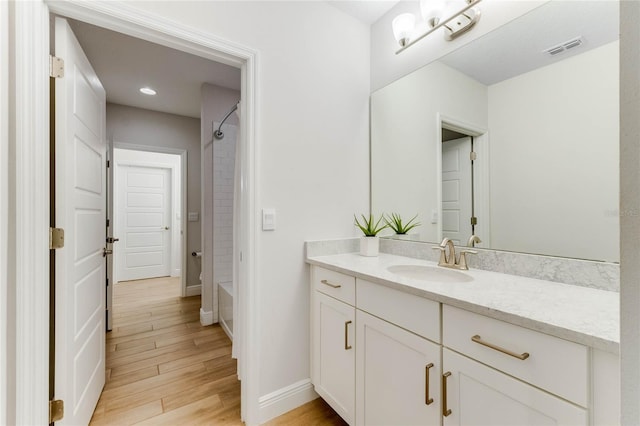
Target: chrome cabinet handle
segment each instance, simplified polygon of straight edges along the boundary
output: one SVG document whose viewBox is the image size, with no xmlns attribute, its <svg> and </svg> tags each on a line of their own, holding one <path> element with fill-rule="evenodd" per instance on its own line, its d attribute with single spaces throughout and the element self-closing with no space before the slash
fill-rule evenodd
<svg viewBox="0 0 640 426">
<path fill-rule="evenodd" d="M 470 338 L 474 342 L 492 349 L 502 353 L 521 360 L 525 360 L 529 358 L 530 354 L 526 352 L 519 354 L 508 350 L 498 346 L 482 340 L 481 336 L 475 335 Z"/>
<path fill-rule="evenodd" d="M 430 368 L 434 367 L 434 363 L 430 363 L 425 366 L 425 404 L 428 405 L 432 404 L 434 402 L 433 398 L 429 398 L 429 372 Z"/>
<path fill-rule="evenodd" d="M 336 289 L 341 287 L 341 285 L 337 284 L 330 283 L 328 280 L 321 280 L 321 283 L 333 288 Z"/>
<path fill-rule="evenodd" d="M 442 379 L 442 393 L 443 391 L 442 400 L 442 415 L 445 417 L 449 416 L 452 412 L 451 409 L 447 409 L 447 379 L 450 375 L 451 377 L 451 372 L 447 372 L 443 374 Z"/>
<path fill-rule="evenodd" d="M 345 337 L 344 348 L 345 350 L 349 350 L 352 349 L 352 346 L 348 344 L 348 325 L 352 323 L 352 321 L 350 320 L 345 322 L 344 331 Z"/>
</svg>

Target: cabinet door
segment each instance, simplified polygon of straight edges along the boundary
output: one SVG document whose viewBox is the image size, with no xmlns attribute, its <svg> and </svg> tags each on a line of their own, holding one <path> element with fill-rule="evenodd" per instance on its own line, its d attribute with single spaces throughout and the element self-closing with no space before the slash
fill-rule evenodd
<svg viewBox="0 0 640 426">
<path fill-rule="evenodd" d="M 440 346 L 405 330 L 358 310 L 356 316 L 357 361 L 356 366 L 356 419 L 358 425 L 440 425 L 441 420 L 440 375 L 441 370 L 440 357 Z"/>
<path fill-rule="evenodd" d="M 316 392 L 348 423 L 353 424 L 355 395 L 355 308 L 315 290 L 314 295 L 313 356 L 313 382 Z"/>
<path fill-rule="evenodd" d="M 539 426 L 550 425 L 588 425 L 586 410 L 554 396 L 445 348 L 443 352 L 443 375 L 444 426 L 459 425 L 471 426 L 476 425 L 508 426 L 523 425 Z"/>
</svg>

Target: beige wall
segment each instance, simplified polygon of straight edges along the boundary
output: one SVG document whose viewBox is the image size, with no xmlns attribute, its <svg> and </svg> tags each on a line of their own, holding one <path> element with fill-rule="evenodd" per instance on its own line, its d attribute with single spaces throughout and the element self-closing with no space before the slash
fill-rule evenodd
<svg viewBox="0 0 640 426">
<path fill-rule="evenodd" d="M 106 128 L 108 140 L 118 143 L 175 148 L 187 150 L 187 212 L 200 212 L 200 170 L 200 120 L 193 118 L 145 110 L 116 104 L 108 103 Z M 197 222 L 187 222 L 187 253 L 201 250 L 201 219 Z M 199 285 L 200 260 L 188 255 L 186 269 L 187 286 Z"/>
</svg>

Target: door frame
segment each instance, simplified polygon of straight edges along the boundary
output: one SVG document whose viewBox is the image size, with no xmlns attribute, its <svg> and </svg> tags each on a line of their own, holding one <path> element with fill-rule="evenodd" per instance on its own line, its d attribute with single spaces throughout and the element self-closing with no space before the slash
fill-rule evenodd
<svg viewBox="0 0 640 426">
<path fill-rule="evenodd" d="M 113 149 L 119 149 L 159 153 L 176 155 L 180 156 L 180 201 L 181 205 L 180 212 L 180 228 L 183 232 L 179 236 L 181 251 L 180 255 L 181 269 L 181 296 L 186 298 L 187 294 L 186 268 L 187 262 L 187 205 L 187 150 L 175 148 L 155 146 L 149 146 L 112 141 Z M 112 169 L 114 182 L 113 187 L 113 195 L 116 191 L 117 185 L 117 169 L 118 165 L 113 157 L 111 160 L 113 165 Z M 112 229 L 116 233 L 117 215 L 115 208 L 117 203 L 114 195 L 112 201 L 114 209 L 111 219 L 113 224 Z M 114 262 L 114 279 L 117 278 L 116 268 L 117 262 Z M 173 199 L 174 190 L 172 177 L 172 187 L 171 191 Z M 172 230 L 172 241 L 176 234 Z M 170 168 L 173 176 L 175 170 Z M 173 246 L 171 251 L 173 259 Z M 170 268 L 172 274 L 174 268 Z M 114 250 L 114 260 L 116 259 Z"/>
<path fill-rule="evenodd" d="M 14 75 L 15 127 L 9 130 L 9 137 L 17 139 L 15 157 L 15 230 L 16 240 L 15 265 L 16 299 L 15 310 L 16 324 L 15 351 L 21 355 L 15 359 L 16 390 L 15 419 L 18 424 L 48 424 L 49 288 L 49 252 L 48 248 L 49 200 L 49 43 L 50 12 L 106 28 L 240 68 L 242 98 L 241 147 L 243 191 L 241 197 L 240 225 L 244 230 L 241 241 L 241 281 L 246 297 L 239 302 L 246 317 L 243 322 L 241 368 L 244 379 L 241 383 L 241 415 L 246 424 L 260 423 L 259 388 L 260 341 L 259 336 L 259 289 L 256 284 L 257 266 L 259 256 L 256 207 L 260 189 L 257 179 L 260 154 L 255 132 L 257 77 L 257 51 L 162 17 L 144 14 L 139 10 L 122 2 L 12 2 L 9 8 L 14 23 Z"/>
<path fill-rule="evenodd" d="M 474 150 L 482 161 L 476 161 L 473 165 L 475 202 L 474 208 L 477 217 L 486 218 L 480 222 L 481 236 L 483 247 L 491 248 L 491 226 L 489 205 L 490 197 L 489 185 L 490 181 L 489 168 L 489 133 L 487 129 L 477 126 L 438 112 L 436 116 L 436 186 L 438 219 L 437 228 L 437 237 L 441 240 L 443 235 L 442 214 L 442 127 L 474 137 Z"/>
</svg>

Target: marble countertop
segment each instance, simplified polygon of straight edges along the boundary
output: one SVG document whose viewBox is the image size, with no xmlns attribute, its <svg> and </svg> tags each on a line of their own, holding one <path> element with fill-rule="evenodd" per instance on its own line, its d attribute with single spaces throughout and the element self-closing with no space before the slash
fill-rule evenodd
<svg viewBox="0 0 640 426">
<path fill-rule="evenodd" d="M 308 257 L 307 263 L 343 273 L 453 306 L 501 320 L 608 352 L 619 353 L 619 293 L 475 269 L 461 272 L 474 278 L 469 282 L 433 282 L 409 278 L 389 272 L 387 268 L 394 265 L 414 265 L 437 266 L 435 262 L 382 253 L 377 257 L 365 257 L 355 253 Z"/>
</svg>

